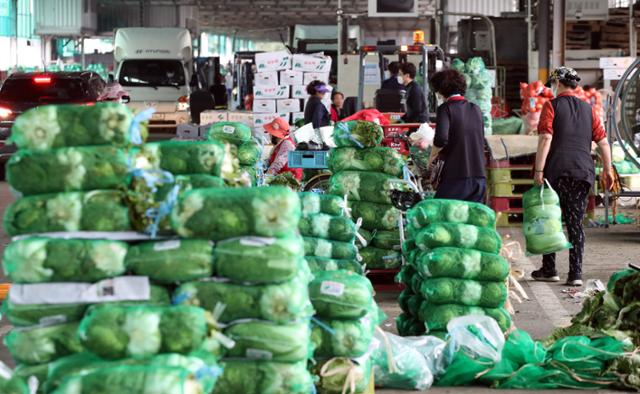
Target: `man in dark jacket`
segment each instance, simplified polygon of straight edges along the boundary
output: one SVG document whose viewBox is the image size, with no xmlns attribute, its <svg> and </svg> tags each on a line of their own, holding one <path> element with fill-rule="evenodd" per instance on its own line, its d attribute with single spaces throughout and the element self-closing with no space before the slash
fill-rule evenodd
<svg viewBox="0 0 640 394">
<path fill-rule="evenodd" d="M 381 89 L 388 90 L 404 90 L 406 89 L 403 83 L 398 74 L 400 69 L 400 63 L 395 61 L 388 64 L 387 68 L 391 76 L 388 79 L 384 80 L 381 86 Z"/>
<path fill-rule="evenodd" d="M 569 255 L 569 272 L 566 285 L 582 286 L 582 263 L 584 248 L 583 220 L 587 204 L 587 197 L 595 179 L 595 169 L 591 154 L 592 142 L 596 143 L 600 151 L 604 166 L 603 174 L 605 183 L 609 188 L 613 182 L 613 174 L 610 147 L 601 120 L 591 105 L 576 97 L 575 92 L 580 78 L 574 69 L 561 67 L 552 72 L 548 82 L 557 97 L 543 105 L 538 128 L 539 138 L 534 180 L 537 185 L 543 185 L 546 179 L 559 196 L 563 218 L 566 224 L 569 240 L 572 245 Z M 556 254 L 552 253 L 543 256 L 542 268 L 531 273 L 533 280 L 555 282 L 560 280 L 556 268 Z"/>
<path fill-rule="evenodd" d="M 403 63 L 400 67 L 400 71 L 399 75 L 402 79 L 403 83 L 406 88 L 406 112 L 402 119 L 405 123 L 423 123 L 428 122 L 428 115 L 426 102 L 424 93 L 418 84 L 414 81 L 416 74 L 416 67 L 411 63 Z"/>
</svg>

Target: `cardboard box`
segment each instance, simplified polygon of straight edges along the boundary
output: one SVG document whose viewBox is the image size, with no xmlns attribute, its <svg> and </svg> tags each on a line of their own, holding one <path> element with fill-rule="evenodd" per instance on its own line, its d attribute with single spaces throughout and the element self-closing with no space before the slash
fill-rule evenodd
<svg viewBox="0 0 640 394">
<path fill-rule="evenodd" d="M 294 112 L 296 113 L 292 113 L 291 115 L 292 121 L 291 119 L 291 124 L 295 124 L 297 121 L 301 119 L 304 120 L 304 112 Z"/>
<path fill-rule="evenodd" d="M 201 113 L 200 118 L 201 122 L 199 123 L 203 125 L 208 124 L 225 121 L 228 121 L 228 111 L 210 110 L 206 110 Z"/>
<path fill-rule="evenodd" d="M 299 112 L 301 111 L 300 100 L 301 99 L 283 99 L 281 100 L 277 100 L 277 112 L 282 113 L 286 113 Z"/>
<path fill-rule="evenodd" d="M 253 101 L 253 112 L 256 113 L 275 113 L 276 111 L 276 100 L 271 99 L 265 100 L 262 99 L 258 99 Z"/>
<path fill-rule="evenodd" d="M 303 79 L 304 75 L 302 71 L 284 70 L 286 71 L 280 71 L 280 83 L 288 85 L 303 85 Z"/>
<path fill-rule="evenodd" d="M 278 71 L 270 71 L 268 72 L 259 72 L 254 75 L 254 82 L 256 87 L 269 86 L 275 86 L 279 84 L 278 79 Z"/>
<path fill-rule="evenodd" d="M 292 55 L 287 51 L 280 51 L 276 52 L 256 53 L 255 58 L 257 70 L 260 73 L 267 71 L 275 71 L 286 70 L 291 69 L 292 61 Z"/>
<path fill-rule="evenodd" d="M 313 81 L 318 80 L 319 80 L 327 84 L 328 84 L 329 80 L 329 73 L 315 72 L 306 72 L 304 73 L 303 84 L 307 85 Z"/>
<path fill-rule="evenodd" d="M 295 71 L 314 72 L 318 72 L 329 73 L 331 69 L 331 65 L 332 61 L 330 57 L 326 56 L 318 56 L 302 54 L 293 55 L 293 65 L 292 69 Z"/>
<path fill-rule="evenodd" d="M 177 139 L 186 140 L 196 140 L 205 135 L 202 130 L 204 128 L 201 126 L 184 123 L 177 125 L 176 131 Z"/>
<path fill-rule="evenodd" d="M 290 117 L 290 113 L 255 113 L 254 118 L 253 127 L 258 129 L 264 131 L 264 125 L 271 123 L 275 119 L 279 117 L 283 118 L 288 122 Z"/>
<path fill-rule="evenodd" d="M 294 98 L 301 99 L 305 99 L 309 97 L 309 96 L 306 90 L 306 85 L 295 85 L 291 87 L 291 97 Z"/>
<path fill-rule="evenodd" d="M 254 115 L 252 112 L 242 111 L 236 111 L 232 112 L 228 112 L 228 121 L 231 122 L 236 122 L 245 124 L 251 127 L 253 126 L 254 122 Z"/>
<path fill-rule="evenodd" d="M 290 91 L 290 87 L 287 85 L 272 85 L 270 86 L 258 86 L 254 87 L 254 99 L 280 99 L 289 98 Z"/>
</svg>

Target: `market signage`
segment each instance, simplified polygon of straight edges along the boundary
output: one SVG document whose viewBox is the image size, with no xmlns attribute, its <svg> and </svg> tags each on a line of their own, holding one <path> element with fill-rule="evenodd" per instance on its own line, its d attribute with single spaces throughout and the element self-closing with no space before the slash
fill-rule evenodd
<svg viewBox="0 0 640 394">
<path fill-rule="evenodd" d="M 565 0 L 565 18 L 567 21 L 590 20 L 604 20 L 608 19 L 608 0 Z"/>
</svg>

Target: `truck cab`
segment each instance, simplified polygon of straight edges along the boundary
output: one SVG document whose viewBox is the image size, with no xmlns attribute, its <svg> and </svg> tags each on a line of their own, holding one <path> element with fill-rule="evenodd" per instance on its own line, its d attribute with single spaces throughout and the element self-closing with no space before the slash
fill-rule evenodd
<svg viewBox="0 0 640 394">
<path fill-rule="evenodd" d="M 143 110 L 150 107 L 156 108 L 156 112 L 150 122 L 150 133 L 175 134 L 177 124 L 189 122 L 188 101 L 190 90 L 189 85 L 193 71 L 192 39 L 188 30 L 181 28 L 122 28 L 115 31 L 114 50 L 115 68 L 116 72 L 115 79 L 124 89 L 130 98 L 129 105 L 133 110 Z"/>
</svg>

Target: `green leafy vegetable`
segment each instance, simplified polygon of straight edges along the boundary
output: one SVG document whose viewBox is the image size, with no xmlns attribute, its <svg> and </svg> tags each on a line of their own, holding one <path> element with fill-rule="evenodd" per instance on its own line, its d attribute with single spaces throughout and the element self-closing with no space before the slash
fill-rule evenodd
<svg viewBox="0 0 640 394">
<path fill-rule="evenodd" d="M 211 311 L 219 304 L 225 307 L 223 312 L 219 318 L 220 322 L 225 323 L 240 319 L 256 319 L 272 321 L 278 323 L 285 323 L 310 317 L 313 313 L 307 290 L 308 280 L 305 276 L 298 276 L 290 281 L 278 284 L 254 285 L 249 286 L 214 280 L 187 283 L 180 286 L 174 294 L 174 299 L 177 303 L 195 305 Z"/>
<path fill-rule="evenodd" d="M 328 319 L 356 319 L 364 316 L 372 309 L 374 304 L 373 293 L 373 288 L 370 281 L 366 277 L 347 271 L 337 270 L 339 271 L 330 271 L 320 272 L 316 274 L 314 279 L 309 285 L 309 292 L 311 301 L 318 317 Z"/>
<path fill-rule="evenodd" d="M 316 374 L 320 376 L 320 380 L 318 384 L 318 391 L 323 394 L 343 394 L 345 387 L 354 388 L 354 393 L 365 393 L 369 386 L 372 375 L 371 371 L 372 367 L 371 358 L 359 359 L 357 362 L 345 357 L 335 357 L 317 365 L 315 369 Z"/>
<path fill-rule="evenodd" d="M 21 150 L 12 155 L 7 165 L 6 175 L 8 183 L 16 190 L 26 195 L 70 191 L 80 191 L 100 189 L 112 189 L 126 184 L 128 172 L 127 156 L 123 150 L 108 146 L 62 148 L 44 152 Z M 50 169 L 56 169 L 53 173 Z"/>
<path fill-rule="evenodd" d="M 229 359 L 222 362 L 223 373 L 216 384 L 213 394 L 220 394 L 236 393 L 249 394 L 308 394 L 314 390 L 312 375 L 307 371 L 307 362 L 287 363 L 280 363 L 267 361 L 233 360 Z"/>
<path fill-rule="evenodd" d="M 403 176 L 403 169 L 406 163 L 401 154 L 396 149 L 385 147 L 376 147 L 360 149 L 348 147 L 344 148 L 333 149 L 329 152 L 328 165 L 332 172 L 349 171 L 368 171 L 385 173 L 397 177 Z"/>
<path fill-rule="evenodd" d="M 333 241 L 318 238 L 304 237 L 305 254 L 308 256 L 313 256 L 336 259 L 349 259 L 353 260 L 357 258 L 358 252 L 357 248 L 353 243 Z"/>
<path fill-rule="evenodd" d="M 314 326 L 312 333 L 312 340 L 315 346 L 315 357 L 348 357 L 352 358 L 359 357 L 365 354 L 368 349 L 373 338 L 374 330 L 378 322 L 370 313 L 364 317 L 357 320 L 328 320 L 320 319 L 323 324 Z M 329 332 L 326 327 L 332 329 Z"/>
<path fill-rule="evenodd" d="M 229 142 L 235 145 L 240 145 L 251 141 L 252 137 L 252 132 L 250 127 L 242 123 L 236 122 L 216 122 L 210 127 L 205 136 L 206 140 L 217 140 Z"/>
<path fill-rule="evenodd" d="M 462 316 L 474 314 L 481 315 L 486 315 L 496 320 L 499 326 L 503 332 L 507 331 L 511 326 L 511 316 L 504 308 L 484 308 L 472 306 L 468 306 L 453 304 L 434 305 L 425 300 L 420 309 L 419 320 L 424 321 L 429 333 L 432 330 L 445 330 L 448 322 L 454 318 Z"/>
<path fill-rule="evenodd" d="M 76 335 L 78 323 L 66 323 L 64 324 L 45 326 L 36 326 L 29 328 L 12 329 L 4 339 L 4 343 L 15 361 L 29 365 L 41 364 L 49 362 L 66 355 L 81 352 L 83 349 Z"/>
<path fill-rule="evenodd" d="M 338 147 L 354 147 L 358 148 L 369 147 L 375 147 L 381 143 L 383 135 L 383 131 L 380 125 L 373 122 L 359 121 L 350 121 L 346 122 L 340 122 L 335 125 L 333 133 L 333 139 Z"/>
<path fill-rule="evenodd" d="M 406 313 L 402 313 L 396 317 L 396 325 L 398 332 L 401 336 L 417 336 L 424 335 L 426 331 L 425 324 L 420 321 L 415 317 L 411 316 Z"/>
<path fill-rule="evenodd" d="M 126 265 L 135 275 L 147 276 L 153 281 L 161 283 L 171 283 L 187 281 L 211 276 L 213 272 L 213 244 L 209 240 L 185 239 L 183 240 L 157 241 L 146 242 L 131 246 L 126 257 Z"/>
<path fill-rule="evenodd" d="M 305 259 L 307 260 L 310 270 L 314 275 L 321 272 L 325 271 L 346 270 L 360 275 L 364 274 L 363 266 L 356 260 L 338 260 L 313 256 L 306 256 Z"/>
<path fill-rule="evenodd" d="M 485 205 L 477 203 L 456 200 L 438 199 L 426 199 L 416 205 L 407 212 L 407 220 L 410 225 L 417 229 L 429 226 L 431 224 L 443 222 L 469 224 L 479 227 L 494 228 L 496 220 L 495 212 Z"/>
<path fill-rule="evenodd" d="M 124 205 L 122 193 L 112 190 L 99 190 L 87 192 L 70 192 L 55 194 L 44 194 L 20 198 L 8 207 L 4 215 L 4 229 L 11 236 L 26 234 L 49 232 L 90 231 L 131 231 L 128 213 L 128 208 Z"/>
<path fill-rule="evenodd" d="M 448 304 L 457 303 L 470 306 L 479 306 L 487 308 L 496 308 L 504 306 L 507 296 L 507 289 L 504 282 L 482 282 L 471 280 L 447 278 L 425 279 L 421 284 L 420 293 L 426 301 L 432 304 Z"/>
<path fill-rule="evenodd" d="M 425 278 L 438 278 L 445 277 L 476 280 L 483 281 L 502 281 L 506 279 L 509 273 L 509 264 L 503 257 L 497 254 L 482 252 L 470 249 L 455 248 L 449 247 L 443 247 L 434 249 L 429 251 L 419 252 L 413 265 L 420 274 Z"/>
<path fill-rule="evenodd" d="M 294 191 L 299 191 L 301 188 L 301 183 L 292 173 L 287 171 L 288 172 L 282 172 L 274 176 L 267 178 L 265 182 L 271 186 L 280 186 L 287 187 Z"/>
<path fill-rule="evenodd" d="M 344 216 L 345 203 L 344 199 L 338 196 L 327 194 L 321 194 L 310 192 L 300 192 L 299 195 L 302 206 L 302 215 L 305 216 L 321 213 L 333 216 Z"/>
<path fill-rule="evenodd" d="M 290 190 L 282 187 L 263 187 L 259 188 L 215 189 L 198 189 L 190 191 L 181 196 L 171 214 L 172 228 L 182 237 L 197 237 L 215 240 L 220 240 L 249 235 L 272 237 L 285 237 L 295 234 L 300 216 L 300 203 L 296 194 Z"/>
<path fill-rule="evenodd" d="M 489 253 L 498 253 L 502 245 L 502 241 L 495 229 L 478 227 L 471 225 L 455 223 L 435 223 L 424 228 L 417 234 L 416 243 L 422 250 L 427 250 L 440 247 L 455 247 L 475 249 L 481 251 Z"/>
<path fill-rule="evenodd" d="M 310 358 L 313 352 L 310 340 L 311 329 L 308 321 L 284 324 L 279 325 L 271 322 L 252 320 L 235 323 L 225 329 L 224 334 L 233 340 L 236 344 L 227 352 L 226 357 L 232 357 L 267 360 L 277 362 L 287 362 L 291 363 L 304 361 Z"/>
<path fill-rule="evenodd" d="M 359 250 L 362 259 L 361 263 L 370 269 L 398 269 L 402 264 L 402 258 L 400 252 L 395 250 L 380 249 L 378 248 L 367 246 Z"/>
<path fill-rule="evenodd" d="M 238 159 L 241 166 L 254 166 L 260 161 L 262 154 L 262 146 L 254 140 L 250 140 L 252 141 L 245 142 L 238 146 Z"/>
<path fill-rule="evenodd" d="M 399 234 L 397 230 L 399 226 L 399 220 L 401 212 L 392 205 L 388 204 L 381 204 L 363 201 L 352 201 L 348 204 L 352 210 L 351 215 L 354 219 L 362 218 L 362 228 L 373 231 L 378 230 L 396 230 L 395 234 Z"/>
<path fill-rule="evenodd" d="M 225 147 L 223 143 L 216 141 L 163 141 L 145 144 L 139 154 L 136 160 L 138 164 L 145 160 L 149 162 L 151 168 L 159 168 L 176 175 L 187 174 L 207 174 L 215 176 L 220 176 L 222 172 L 222 167 L 225 160 Z"/>
<path fill-rule="evenodd" d="M 397 178 L 387 174 L 361 171 L 344 171 L 333 174 L 330 180 L 329 193 L 340 196 L 347 195 L 349 200 L 373 202 L 383 204 L 392 204 L 390 195 L 392 190 L 401 190 L 407 187 L 397 182 Z"/>
<path fill-rule="evenodd" d="M 326 214 L 314 214 L 300 218 L 299 225 L 300 234 L 306 237 L 313 237 L 342 242 L 353 242 L 356 234 L 356 227 L 354 222 L 350 219 L 346 217 L 331 216 Z"/>
</svg>

